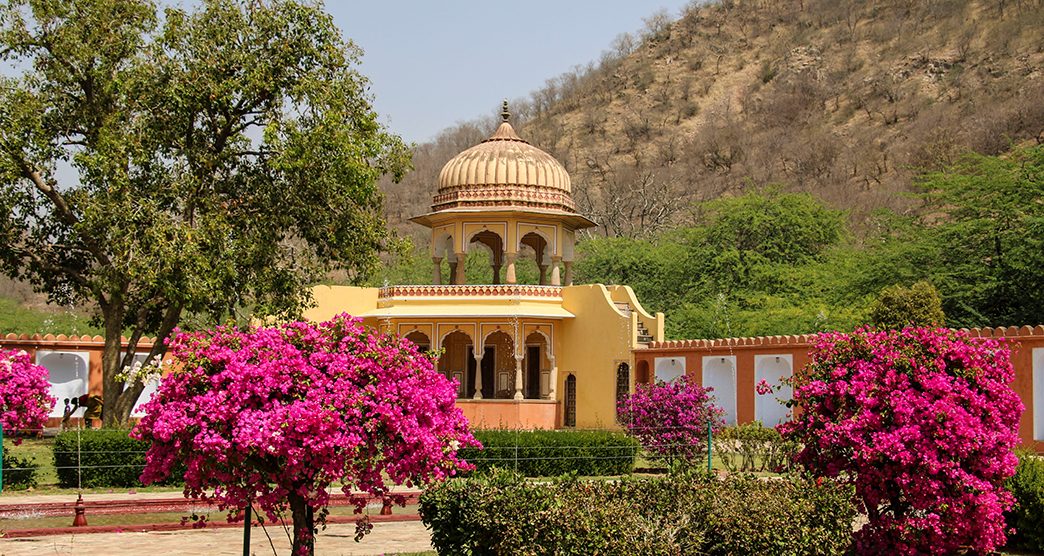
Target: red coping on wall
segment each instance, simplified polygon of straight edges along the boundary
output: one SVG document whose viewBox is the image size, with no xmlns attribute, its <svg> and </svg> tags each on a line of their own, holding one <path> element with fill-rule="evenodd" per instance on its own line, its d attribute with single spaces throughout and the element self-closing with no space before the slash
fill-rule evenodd
<svg viewBox="0 0 1044 556">
<path fill-rule="evenodd" d="M 681 349 L 727 347 L 762 346 L 806 345 L 812 341 L 815 334 L 751 337 L 713 339 L 677 340 L 649 343 L 649 349 Z M 1044 337 L 1044 325 L 1033 326 L 1011 327 L 959 329 L 968 333 L 972 337 Z"/>
</svg>

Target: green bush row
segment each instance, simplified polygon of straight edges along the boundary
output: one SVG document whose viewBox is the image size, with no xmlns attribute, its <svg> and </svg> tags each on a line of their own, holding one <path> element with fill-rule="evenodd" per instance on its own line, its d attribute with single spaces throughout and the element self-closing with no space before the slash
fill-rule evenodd
<svg viewBox="0 0 1044 556">
<path fill-rule="evenodd" d="M 721 480 L 701 473 L 676 473 L 663 477 L 609 481 L 564 479 L 539 483 L 526 482 L 519 474 L 500 472 L 487 477 L 456 479 L 427 487 L 420 500 L 420 513 L 426 526 L 432 530 L 432 543 L 440 554 L 473 555 L 545 555 L 632 554 L 655 555 L 703 554 L 710 555 L 762 554 L 823 555 L 843 554 L 849 547 L 854 516 L 851 489 L 829 481 L 820 483 L 794 477 L 776 480 L 759 480 L 751 476 L 733 475 Z"/>
<path fill-rule="evenodd" d="M 1020 451 L 1017 472 L 1008 482 L 1008 487 L 1016 498 L 1016 506 L 1005 516 L 1007 525 L 1015 529 L 1015 533 L 1009 537 L 1009 545 L 1016 548 L 1044 552 L 1044 458 Z"/>
<path fill-rule="evenodd" d="M 98 487 L 131 487 L 142 486 L 139 477 L 145 465 L 145 453 L 148 448 L 148 443 L 129 438 L 127 430 L 110 429 L 86 430 L 77 431 L 65 431 L 58 434 L 55 439 L 54 450 L 54 459 L 59 485 L 64 488 L 75 488 L 80 485 L 85 488 Z"/>
<path fill-rule="evenodd" d="M 460 455 L 467 461 L 475 465 L 477 472 L 486 472 L 494 468 L 512 470 L 529 477 L 546 477 L 572 473 L 583 476 L 625 475 L 632 472 L 638 445 L 635 440 L 622 433 L 603 431 L 541 430 L 534 431 L 480 430 L 473 434 L 483 444 L 483 449 L 467 448 L 460 450 Z"/>
<path fill-rule="evenodd" d="M 21 457 L 10 454 L 5 449 L 2 457 L 3 479 L 2 485 L 4 490 L 23 490 L 31 487 L 34 488 L 38 486 L 37 477 L 37 471 L 40 465 L 31 457 Z"/>
</svg>

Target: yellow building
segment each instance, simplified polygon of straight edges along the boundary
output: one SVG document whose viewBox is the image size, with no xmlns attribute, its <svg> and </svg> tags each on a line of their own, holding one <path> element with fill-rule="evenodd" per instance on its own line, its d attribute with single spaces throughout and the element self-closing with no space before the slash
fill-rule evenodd
<svg viewBox="0 0 1044 556">
<path fill-rule="evenodd" d="M 458 154 L 442 168 L 431 212 L 411 219 L 431 229 L 430 253 L 435 264 L 432 284 L 371 288 L 319 286 L 313 291 L 317 305 L 305 317 L 319 321 L 343 312 L 362 317 L 364 324 L 406 337 L 425 349 L 442 349 L 437 369 L 459 382 L 458 403 L 473 426 L 485 428 L 602 428 L 616 426 L 616 399 L 633 389 L 633 350 L 663 338 L 663 313 L 647 314 L 628 286 L 572 285 L 576 233 L 595 224 L 575 211 L 568 172 L 554 157 L 522 140 L 511 127 L 505 102 L 502 123 L 490 138 Z M 489 255 L 492 284 L 466 284 L 464 258 L 475 250 Z M 526 258 L 533 260 L 540 276 L 538 284 L 517 284 L 515 264 Z M 443 280 L 444 267 L 448 267 L 448 280 Z"/>
</svg>

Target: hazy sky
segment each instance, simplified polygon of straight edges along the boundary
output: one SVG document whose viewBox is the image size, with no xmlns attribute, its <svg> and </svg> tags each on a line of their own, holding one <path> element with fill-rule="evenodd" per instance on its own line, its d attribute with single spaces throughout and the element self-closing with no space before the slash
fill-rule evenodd
<svg viewBox="0 0 1044 556">
<path fill-rule="evenodd" d="M 413 1 L 397 0 L 343 1 L 329 0 L 326 5 L 345 35 L 365 50 L 361 71 L 371 79 L 376 109 L 390 129 L 412 143 L 432 139 L 439 131 L 458 122 L 494 112 L 503 98 L 520 98 L 541 87 L 547 79 L 598 58 L 618 34 L 638 31 L 643 25 L 642 19 L 664 8 L 675 18 L 688 0 L 534 0 L 513 2 L 469 0 Z"/>
</svg>

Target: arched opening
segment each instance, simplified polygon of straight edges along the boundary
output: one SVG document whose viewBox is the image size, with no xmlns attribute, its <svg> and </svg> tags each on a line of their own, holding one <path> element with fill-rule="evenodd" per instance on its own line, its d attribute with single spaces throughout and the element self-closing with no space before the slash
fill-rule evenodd
<svg viewBox="0 0 1044 556">
<path fill-rule="evenodd" d="M 703 387 L 713 389 L 710 396 L 713 396 L 715 404 L 722 408 L 725 412 L 724 418 L 726 425 L 737 425 L 737 394 L 735 356 L 704 356 L 703 361 Z"/>
<path fill-rule="evenodd" d="M 473 257 L 468 258 L 469 262 L 467 270 L 468 281 L 472 283 L 480 283 L 501 284 L 501 269 L 504 263 L 504 242 L 500 235 L 488 230 L 484 230 L 473 235 L 469 243 L 469 249 L 482 245 L 483 257 L 484 261 L 473 268 L 471 263 Z"/>
<path fill-rule="evenodd" d="M 570 373 L 565 380 L 565 394 L 564 427 L 576 427 L 576 400 L 577 396 L 576 387 L 576 377 Z"/>
<path fill-rule="evenodd" d="M 513 393 L 514 359 L 514 343 L 510 335 L 505 332 L 498 330 L 486 336 L 484 343 L 484 351 L 481 362 L 481 390 L 483 398 L 489 398 L 506 399 L 511 397 Z"/>
<path fill-rule="evenodd" d="M 541 285 L 549 284 L 548 269 L 551 264 L 550 252 L 548 248 L 548 241 L 541 235 L 534 232 L 529 232 L 520 239 L 520 249 L 519 258 L 523 260 L 532 259 L 535 263 L 538 275 L 537 282 Z"/>
<path fill-rule="evenodd" d="M 787 420 L 788 409 L 781 401 L 791 400 L 792 394 L 791 387 L 784 383 L 784 379 L 790 377 L 792 373 L 791 362 L 792 356 L 788 354 L 779 355 L 755 355 L 755 419 L 760 421 L 764 427 L 773 427 Z M 771 391 L 759 392 L 757 386 L 763 381 L 771 387 Z"/>
<path fill-rule="evenodd" d="M 433 263 L 434 267 L 433 272 L 433 283 L 437 285 L 455 283 L 457 258 L 454 252 L 454 240 L 453 236 L 447 233 L 443 232 L 434 237 L 432 241 Z M 448 273 L 444 270 L 443 260 L 448 268 Z"/>
<path fill-rule="evenodd" d="M 649 364 L 646 360 L 641 360 L 637 362 L 636 375 L 636 383 L 641 384 L 649 384 L 650 382 Z"/>
<path fill-rule="evenodd" d="M 624 362 L 619 364 L 616 371 L 616 396 L 617 408 L 626 399 L 630 392 L 630 368 L 628 364 Z M 620 419 L 619 413 L 617 413 L 618 423 Z"/>
<path fill-rule="evenodd" d="M 49 417 L 63 417 L 64 411 L 64 399 L 77 398 L 88 393 L 88 352 L 62 352 L 41 351 L 37 353 L 37 363 L 49 370 L 50 395 L 57 400 L 51 410 Z"/>
<path fill-rule="evenodd" d="M 418 330 L 414 330 L 407 334 L 405 338 L 415 344 L 418 351 L 423 353 L 431 350 L 431 341 L 427 334 Z"/>
<path fill-rule="evenodd" d="M 441 345 L 443 352 L 438 361 L 438 368 L 440 372 L 458 384 L 457 393 L 458 397 L 470 397 L 468 393 L 473 394 L 473 386 L 468 380 L 467 371 L 471 362 L 471 347 L 473 342 L 470 336 L 462 331 L 456 330 L 444 336 Z"/>
<path fill-rule="evenodd" d="M 526 337 L 523 364 L 524 387 L 523 391 L 525 399 L 543 399 L 550 393 L 550 381 L 551 367 L 547 339 L 545 335 L 539 332 L 532 332 Z"/>
</svg>

